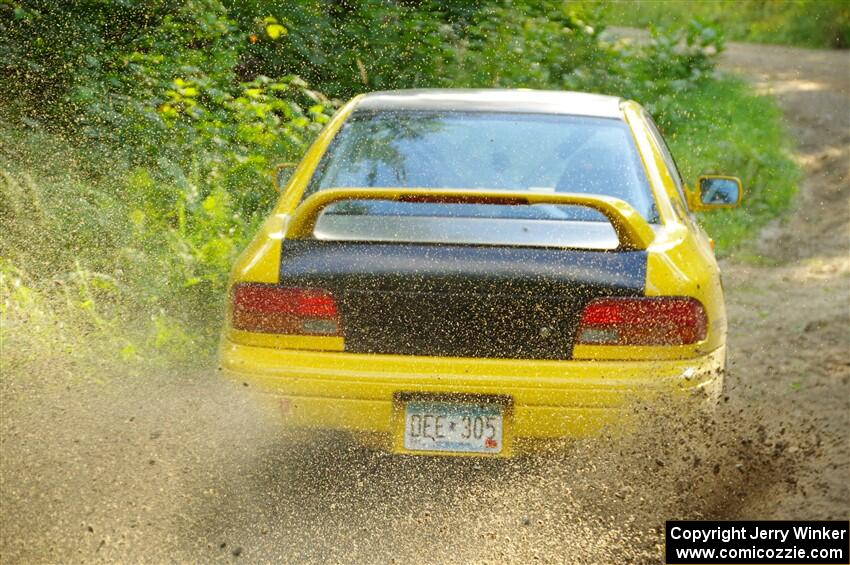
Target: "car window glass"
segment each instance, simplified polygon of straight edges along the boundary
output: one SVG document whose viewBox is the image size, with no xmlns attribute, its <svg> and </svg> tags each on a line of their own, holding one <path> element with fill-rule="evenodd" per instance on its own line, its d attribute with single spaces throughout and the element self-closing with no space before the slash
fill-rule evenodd
<svg viewBox="0 0 850 565">
<path fill-rule="evenodd" d="M 383 111 L 354 113 L 337 135 L 315 173 L 306 194 L 332 187 L 386 187 L 492 189 L 595 194 L 613 196 L 625 200 L 650 222 L 657 222 L 654 201 L 627 125 L 621 120 L 560 115 L 473 112 Z M 599 214 L 583 208 L 559 206 L 537 207 L 484 206 L 465 209 L 464 215 L 585 220 L 599 221 Z M 413 214 L 397 204 L 366 202 L 359 204 L 364 213 L 384 214 L 393 209 Z M 420 212 L 432 215 L 453 215 L 452 209 L 444 204 L 420 208 Z"/>
</svg>

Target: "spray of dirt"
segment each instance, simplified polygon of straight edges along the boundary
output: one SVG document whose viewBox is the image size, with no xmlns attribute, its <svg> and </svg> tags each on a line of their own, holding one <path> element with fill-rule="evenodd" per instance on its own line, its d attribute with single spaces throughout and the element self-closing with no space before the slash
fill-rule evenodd
<svg viewBox="0 0 850 565">
<path fill-rule="evenodd" d="M 632 432 L 554 446 L 548 452 L 506 461 L 453 458 L 396 457 L 355 447 L 346 436 L 292 431 L 272 442 L 253 459 L 247 483 L 244 466 L 231 469 L 229 492 L 239 492 L 239 500 L 228 499 L 196 513 L 209 519 L 195 525 L 198 539 L 197 551 L 220 551 L 233 546 L 252 559 L 375 562 L 407 561 L 450 562 L 496 562 L 567 561 L 573 563 L 658 563 L 662 554 L 664 520 L 671 519 L 728 519 L 762 517 L 775 502 L 802 488 L 797 478 L 803 459 L 818 457 L 825 442 L 836 441 L 821 434 L 815 420 L 805 425 L 767 416 L 757 408 L 723 402 L 712 415 L 680 403 L 636 408 Z M 248 508 L 254 519 L 247 525 L 241 515 Z"/>
<path fill-rule="evenodd" d="M 252 562 L 492 562 L 657 563 L 661 559 L 665 519 L 762 518 L 773 515 L 779 502 L 818 487 L 816 478 L 805 474 L 807 461 L 816 461 L 837 442 L 817 419 L 780 418 L 766 405 L 739 401 L 740 394 L 720 403 L 713 415 L 686 404 L 635 406 L 630 432 L 553 446 L 549 452 L 507 460 L 394 456 L 360 447 L 346 434 L 288 429 L 260 408 L 250 388 L 222 381 L 212 370 L 134 376 L 103 371 L 98 379 L 71 387 L 49 378 L 37 392 L 4 386 L 4 404 L 15 408 L 0 422 L 5 456 L 0 467 L 0 491 L 4 510 L 2 556 L 9 562 L 52 560 L 74 555 L 85 561 L 206 561 L 242 558 Z"/>
</svg>

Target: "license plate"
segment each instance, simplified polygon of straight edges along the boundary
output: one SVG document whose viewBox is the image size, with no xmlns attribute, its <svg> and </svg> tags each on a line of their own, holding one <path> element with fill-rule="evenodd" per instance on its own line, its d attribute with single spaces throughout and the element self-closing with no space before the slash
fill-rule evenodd
<svg viewBox="0 0 850 565">
<path fill-rule="evenodd" d="M 503 406 L 499 404 L 485 404 L 411 401 L 405 404 L 404 448 L 408 450 L 417 451 L 439 451 L 499 454 L 503 448 Z"/>
</svg>

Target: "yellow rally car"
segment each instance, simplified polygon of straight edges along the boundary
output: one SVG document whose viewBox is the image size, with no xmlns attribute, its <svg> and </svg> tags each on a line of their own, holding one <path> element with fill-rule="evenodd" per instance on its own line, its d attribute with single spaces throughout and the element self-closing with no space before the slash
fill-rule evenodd
<svg viewBox="0 0 850 565">
<path fill-rule="evenodd" d="M 279 204 L 234 266 L 219 363 L 226 374 L 261 391 L 291 425 L 346 430 L 382 443 L 396 453 L 508 456 L 539 440 L 593 435 L 617 418 L 631 401 L 698 391 L 711 401 L 720 394 L 725 360 L 726 317 L 719 273 L 710 241 L 690 211 L 737 206 L 742 195 L 741 182 L 732 177 L 701 177 L 694 192 L 685 188 L 672 158 L 650 117 L 637 103 L 603 95 L 524 90 L 406 90 L 359 95 L 340 110 L 294 170 L 282 166 Z"/>
</svg>

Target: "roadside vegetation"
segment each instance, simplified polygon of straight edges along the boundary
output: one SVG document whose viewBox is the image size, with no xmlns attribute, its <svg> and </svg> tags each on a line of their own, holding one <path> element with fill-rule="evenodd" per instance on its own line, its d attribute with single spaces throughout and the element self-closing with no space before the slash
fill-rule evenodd
<svg viewBox="0 0 850 565">
<path fill-rule="evenodd" d="M 601 36 L 604 8 L 592 3 L 566 4 L 553 0 L 518 2 L 391 2 L 372 0 L 350 3 L 304 0 L 271 7 L 261 1 L 223 0 L 84 2 L 66 5 L 45 0 L 0 1 L 0 283 L 4 367 L 25 366 L 45 354 L 82 355 L 94 349 L 99 357 L 127 360 L 195 359 L 215 344 L 229 266 L 275 200 L 269 173 L 276 162 L 296 161 L 342 100 L 364 91 L 411 87 L 522 87 L 581 90 L 622 95 L 645 104 L 667 136 L 687 182 L 692 183 L 699 173 L 722 172 L 741 175 L 746 185 L 745 208 L 704 218 L 722 253 L 728 253 L 789 206 L 797 179 L 775 105 L 735 78 L 717 75 L 714 63 L 724 44 L 717 28 L 693 22 L 677 30 L 656 33 L 646 45 L 615 43 Z"/>
<path fill-rule="evenodd" d="M 850 4 L 845 0 L 737 0 L 733 3 L 726 0 L 616 0 L 596 4 L 604 10 L 603 21 L 610 25 L 645 28 L 658 27 L 663 28 L 680 26 L 685 22 L 695 19 L 722 31 L 725 37 L 730 40 L 820 48 L 850 48 Z"/>
</svg>

